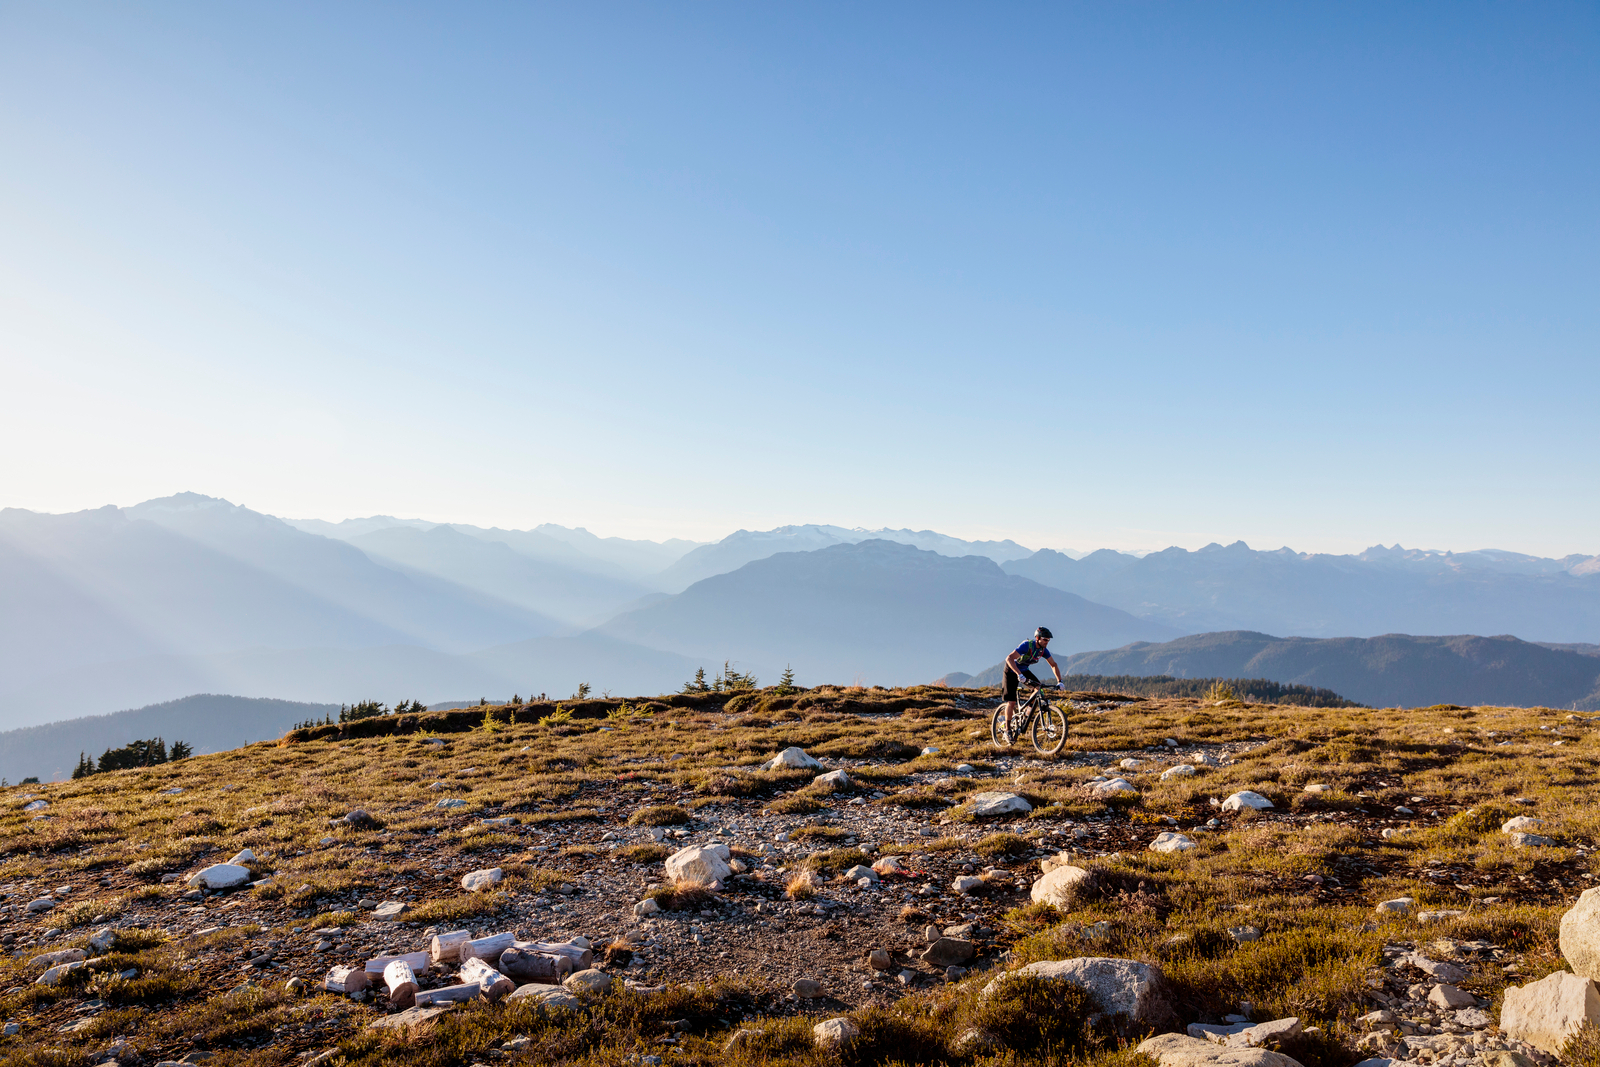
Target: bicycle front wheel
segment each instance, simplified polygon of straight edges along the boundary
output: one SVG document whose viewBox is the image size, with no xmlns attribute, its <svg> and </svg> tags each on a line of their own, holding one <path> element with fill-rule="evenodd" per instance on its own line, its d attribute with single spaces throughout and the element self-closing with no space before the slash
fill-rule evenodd
<svg viewBox="0 0 1600 1067">
<path fill-rule="evenodd" d="M 991 716 L 991 739 L 996 748 L 1010 748 L 1014 740 L 1010 732 L 1009 727 L 1004 715 L 1004 707 L 998 707 Z"/>
<path fill-rule="evenodd" d="M 1040 754 L 1049 756 L 1058 753 L 1064 746 L 1067 736 L 1067 717 L 1061 709 L 1046 702 L 1032 723 L 1032 744 Z"/>
</svg>

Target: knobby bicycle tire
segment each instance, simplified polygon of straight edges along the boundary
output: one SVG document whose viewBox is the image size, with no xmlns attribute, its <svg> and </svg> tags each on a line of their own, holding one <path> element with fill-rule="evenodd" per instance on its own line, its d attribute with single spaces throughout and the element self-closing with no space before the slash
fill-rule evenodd
<svg viewBox="0 0 1600 1067">
<path fill-rule="evenodd" d="M 1055 705 L 1046 701 L 1032 722 L 1031 737 L 1033 746 L 1042 755 L 1050 756 L 1058 753 L 1063 747 L 1067 738 L 1068 725 L 1065 713 Z"/>
<path fill-rule="evenodd" d="M 1009 748 L 1014 743 L 1015 737 L 1006 735 L 1002 730 L 1001 721 L 1003 707 L 997 707 L 991 716 L 991 740 L 996 748 Z M 1012 720 L 1013 728 L 1016 722 L 1016 715 L 1014 714 Z"/>
</svg>

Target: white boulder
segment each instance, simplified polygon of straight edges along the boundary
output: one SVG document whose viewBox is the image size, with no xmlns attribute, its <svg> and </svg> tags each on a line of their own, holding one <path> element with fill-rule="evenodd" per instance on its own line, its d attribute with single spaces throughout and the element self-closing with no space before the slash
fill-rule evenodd
<svg viewBox="0 0 1600 1067">
<path fill-rule="evenodd" d="M 1068 960 L 1035 962 L 1001 976 L 987 985 L 980 996 L 988 998 L 1014 975 L 1030 975 L 1046 980 L 1073 984 L 1090 993 L 1105 1013 L 1125 1015 L 1134 1024 L 1163 1023 L 1171 1011 L 1165 996 L 1165 979 L 1158 967 L 1133 960 L 1098 957 L 1082 957 Z"/>
<path fill-rule="evenodd" d="M 192 887 L 200 887 L 213 890 L 227 889 L 243 885 L 252 880 L 253 874 L 245 867 L 230 863 L 220 863 L 209 866 L 189 878 L 186 884 Z"/>
<path fill-rule="evenodd" d="M 761 766 L 765 770 L 791 769 L 822 770 L 822 764 L 810 756 L 801 748 L 792 746 L 783 750 Z"/>
<path fill-rule="evenodd" d="M 1375 911 L 1381 914 L 1403 914 L 1411 911 L 1415 903 L 1415 898 L 1401 897 L 1381 902 L 1375 906 Z"/>
<path fill-rule="evenodd" d="M 827 1050 L 843 1049 L 852 1043 L 860 1036 L 860 1029 L 850 1020 L 843 1017 L 836 1017 L 816 1024 L 813 1028 L 813 1042 L 816 1047 Z"/>
<path fill-rule="evenodd" d="M 1600 978 L 1600 887 L 1584 890 L 1573 907 L 1561 917 L 1559 929 L 1559 948 L 1575 974 L 1590 979 Z"/>
<path fill-rule="evenodd" d="M 1534 817 L 1522 815 L 1513 817 L 1502 824 L 1501 833 L 1510 834 L 1517 832 L 1536 830 L 1544 825 L 1544 821 Z"/>
<path fill-rule="evenodd" d="M 87 961 L 79 960 L 59 964 L 51 967 L 44 971 L 36 981 L 36 985 L 55 986 L 59 984 L 69 975 L 84 969 L 88 966 Z"/>
<path fill-rule="evenodd" d="M 1137 1051 L 1157 1061 L 1161 1067 L 1301 1067 L 1300 1062 L 1286 1055 L 1262 1048 L 1232 1048 L 1220 1046 L 1209 1041 L 1174 1033 L 1167 1033 L 1148 1038 L 1137 1046 Z"/>
<path fill-rule="evenodd" d="M 1274 808 L 1273 802 L 1261 795 L 1252 791 L 1245 790 L 1237 792 L 1228 797 L 1221 805 L 1223 811 L 1239 811 L 1247 809 L 1262 810 Z"/>
<path fill-rule="evenodd" d="M 1032 810 L 1032 805 L 1024 798 L 1014 793 L 996 792 L 983 792 L 974 795 L 971 799 L 973 817 L 992 817 L 1013 814 L 1026 814 Z"/>
<path fill-rule="evenodd" d="M 473 892 L 482 892 L 490 889 L 502 881 L 503 877 L 503 870 L 499 867 L 487 869 L 482 869 L 470 872 L 461 878 L 461 884 L 463 888 Z"/>
<path fill-rule="evenodd" d="M 1553 1055 L 1559 1055 L 1569 1038 L 1588 1021 L 1600 1024 L 1600 994 L 1591 980 L 1569 972 L 1561 971 L 1520 987 L 1512 986 L 1505 989 L 1499 1026 L 1508 1036 L 1528 1043 Z"/>
<path fill-rule="evenodd" d="M 832 791 L 843 791 L 852 788 L 853 784 L 847 773 L 842 768 L 816 776 L 813 780 L 812 785 Z"/>
<path fill-rule="evenodd" d="M 1120 794 L 1137 794 L 1137 788 L 1125 779 L 1120 777 L 1116 777 L 1107 781 L 1099 783 L 1093 786 L 1092 795 L 1103 798 Z"/>
<path fill-rule="evenodd" d="M 1069 907 L 1086 891 L 1093 886 L 1093 876 L 1088 870 L 1072 865 L 1062 864 L 1055 866 L 1034 882 L 1030 891 L 1031 900 L 1035 903 L 1044 903 L 1063 908 Z"/>
<path fill-rule="evenodd" d="M 1195 842 L 1185 834 L 1173 832 L 1163 832 L 1156 837 L 1149 846 L 1150 851 L 1167 853 L 1188 851 L 1196 847 Z"/>
<path fill-rule="evenodd" d="M 572 973 L 562 984 L 570 991 L 581 993 L 603 994 L 611 988 L 613 981 L 612 976 L 598 969 L 590 968 Z"/>
<path fill-rule="evenodd" d="M 732 872 L 726 861 L 729 849 L 726 845 L 690 846 L 668 857 L 665 862 L 665 871 L 668 878 L 674 881 L 697 882 L 707 884 L 724 880 L 731 877 Z"/>
<path fill-rule="evenodd" d="M 952 882 L 952 888 L 957 892 L 963 894 L 973 894 L 984 888 L 986 884 L 982 878 L 974 876 L 959 876 Z"/>
<path fill-rule="evenodd" d="M 1165 781 L 1176 778 L 1191 777 L 1196 774 L 1196 768 L 1189 764 L 1180 764 L 1169 768 L 1162 772 L 1159 781 Z"/>
<path fill-rule="evenodd" d="M 46 968 L 65 963 L 75 962 L 85 959 L 85 952 L 80 949 L 65 949 L 43 953 L 35 956 L 29 962 L 30 966 Z"/>
<path fill-rule="evenodd" d="M 1121 770 L 1136 770 L 1145 766 L 1147 761 L 1131 757 L 1121 760 L 1118 765 Z"/>
<path fill-rule="evenodd" d="M 1426 998 L 1429 1004 L 1442 1009 L 1456 1009 L 1476 1006 L 1476 998 L 1471 994 L 1450 983 L 1441 983 L 1434 986 Z"/>
<path fill-rule="evenodd" d="M 251 864 L 257 862 L 257 858 L 251 849 L 247 848 L 241 850 L 227 861 L 229 864 L 240 865 Z"/>
</svg>

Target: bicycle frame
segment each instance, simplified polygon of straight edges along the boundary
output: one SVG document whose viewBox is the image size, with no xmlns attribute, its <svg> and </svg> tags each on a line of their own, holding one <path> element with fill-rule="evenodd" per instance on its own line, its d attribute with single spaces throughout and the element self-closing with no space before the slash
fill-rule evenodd
<svg viewBox="0 0 1600 1067">
<path fill-rule="evenodd" d="M 1022 737 L 1031 733 L 1034 748 L 1042 755 L 1055 755 L 1064 746 L 1068 728 L 1068 720 L 1065 712 L 1044 697 L 1044 687 L 1035 687 L 1025 700 L 1019 701 L 1002 739 L 1001 708 L 996 708 L 991 717 L 991 739 L 998 748 L 1009 748 Z"/>
</svg>

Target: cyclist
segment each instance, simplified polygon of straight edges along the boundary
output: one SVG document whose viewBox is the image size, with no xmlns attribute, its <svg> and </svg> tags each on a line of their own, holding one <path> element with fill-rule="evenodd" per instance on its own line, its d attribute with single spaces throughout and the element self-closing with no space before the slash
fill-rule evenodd
<svg viewBox="0 0 1600 1067">
<path fill-rule="evenodd" d="M 1041 680 L 1034 675 L 1029 667 L 1040 659 L 1044 659 L 1054 673 L 1058 685 L 1063 683 L 1063 677 L 1059 666 L 1048 651 L 1048 644 L 1054 637 L 1048 628 L 1041 626 L 1036 629 L 1032 639 L 1024 642 L 1008 654 L 1004 662 L 1004 694 L 1002 707 L 1005 711 L 1004 720 L 1009 735 L 1012 717 L 1017 709 L 1018 684 L 1024 677 L 1033 686 L 1041 686 Z"/>
</svg>

